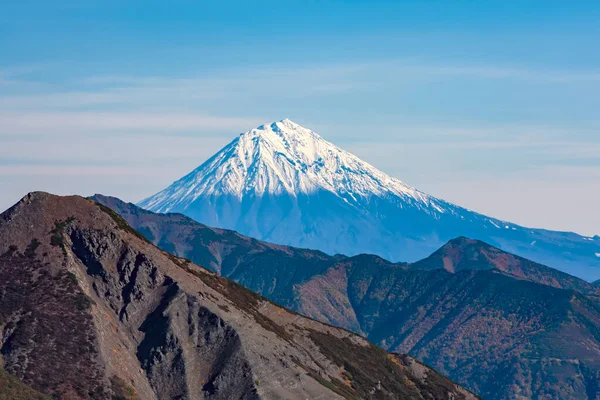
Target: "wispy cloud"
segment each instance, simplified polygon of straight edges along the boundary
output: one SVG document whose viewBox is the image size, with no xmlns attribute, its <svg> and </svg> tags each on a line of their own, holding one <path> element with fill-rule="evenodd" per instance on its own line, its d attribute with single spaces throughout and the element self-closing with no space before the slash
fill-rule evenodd
<svg viewBox="0 0 600 400">
<path fill-rule="evenodd" d="M 82 178 L 99 176 L 106 177 L 116 176 L 132 178 L 137 177 L 146 177 L 150 174 L 159 178 L 164 178 L 169 175 L 167 169 L 159 167 L 150 168 L 146 167 L 136 167 L 130 166 L 126 167 L 118 166 L 92 166 L 80 165 L 75 168 L 68 166 L 49 166 L 47 165 L 42 168 L 36 166 L 24 165 L 17 165 L 13 166 L 0 166 L 0 175 L 17 176 L 49 176 L 78 177 Z"/>
<path fill-rule="evenodd" d="M 471 77 L 496 80 L 501 79 L 508 79 L 550 83 L 571 82 L 600 82 L 600 71 L 564 71 L 547 69 L 520 67 L 473 65 L 435 65 L 426 64 L 422 65 L 396 65 L 397 71 L 421 77 L 448 76 L 452 76 Z"/>
<path fill-rule="evenodd" d="M 0 113 L 0 118 L 3 133 L 33 134 L 37 135 L 48 133 L 67 135 L 73 133 L 82 134 L 100 132 L 127 132 L 131 133 L 152 131 L 176 133 L 183 131 L 208 131 L 212 130 L 237 132 L 265 121 L 254 118 L 232 117 L 224 117 L 205 115 L 197 115 L 191 112 L 185 113 L 161 112 L 119 112 L 89 111 L 85 112 L 71 111 L 63 111 L 43 112 L 33 111 L 31 112 L 8 112 Z"/>
<path fill-rule="evenodd" d="M 553 84 L 579 83 L 583 82 L 600 83 L 600 71 L 567 71 L 522 67 L 474 65 L 461 65 L 406 58 L 407 59 L 297 67 L 264 67 L 256 66 L 226 69 L 203 76 L 175 77 L 153 76 L 93 76 L 80 78 L 57 85 L 45 85 L 33 90 L 40 83 L 26 80 L 27 73 L 38 71 L 43 66 L 35 66 L 0 70 L 0 84 L 16 89 L 35 85 L 22 93 L 15 89 L 0 96 L 0 110 L 20 111 L 59 109 L 79 109 L 92 107 L 151 108 L 174 109 L 185 107 L 208 107 L 214 102 L 225 104 L 230 100 L 239 101 L 249 97 L 260 99 L 277 98 L 294 99 L 368 92 L 372 94 L 400 89 L 405 85 L 450 78 L 523 81 Z"/>
<path fill-rule="evenodd" d="M 21 94 L 17 93 L 0 95 L 0 110 L 62 109 L 105 106 L 109 105 L 124 107 L 160 107 L 169 109 L 194 106 L 198 107 L 207 105 L 214 101 L 225 102 L 231 99 L 260 98 L 282 96 L 288 98 L 299 98 L 308 96 L 334 94 L 353 91 L 365 85 L 356 76 L 357 72 L 364 69 L 363 65 L 350 65 L 315 68 L 305 68 L 275 69 L 271 68 L 242 70 L 238 69 L 223 71 L 207 77 L 143 77 L 121 76 L 96 76 L 77 80 L 66 85 L 59 86 L 53 90 L 46 88 L 38 93 Z M 70 90 L 65 90 L 63 86 L 75 86 Z"/>
</svg>

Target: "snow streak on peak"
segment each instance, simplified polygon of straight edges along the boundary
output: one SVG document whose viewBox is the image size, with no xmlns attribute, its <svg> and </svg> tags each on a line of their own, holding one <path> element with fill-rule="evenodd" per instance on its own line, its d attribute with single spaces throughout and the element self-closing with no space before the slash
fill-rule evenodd
<svg viewBox="0 0 600 400">
<path fill-rule="evenodd" d="M 425 194 L 382 172 L 365 162 L 325 140 L 316 133 L 289 120 L 286 119 L 266 125 L 262 125 L 240 135 L 197 169 L 157 194 L 141 202 L 142 207 L 158 212 L 168 212 L 176 208 L 185 207 L 201 196 L 226 195 L 241 198 L 247 195 L 292 195 L 309 194 L 324 190 L 335 194 L 348 203 L 358 206 L 372 196 L 397 198 L 407 205 L 428 209 L 434 212 L 444 212 L 448 204 Z"/>
</svg>

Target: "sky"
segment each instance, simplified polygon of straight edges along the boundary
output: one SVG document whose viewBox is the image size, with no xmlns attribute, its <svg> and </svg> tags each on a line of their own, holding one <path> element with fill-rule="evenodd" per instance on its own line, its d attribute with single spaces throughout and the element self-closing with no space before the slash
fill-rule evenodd
<svg viewBox="0 0 600 400">
<path fill-rule="evenodd" d="M 285 117 L 316 131 L 330 141 L 422 191 L 488 215 L 525 225 L 592 235 L 600 233 L 600 6 L 591 1 L 357 1 L 176 1 L 0 0 L 0 209 L 6 209 L 29 191 L 42 190 L 60 194 L 107 194 L 134 202 L 157 192 L 202 163 L 241 132 Z"/>
</svg>

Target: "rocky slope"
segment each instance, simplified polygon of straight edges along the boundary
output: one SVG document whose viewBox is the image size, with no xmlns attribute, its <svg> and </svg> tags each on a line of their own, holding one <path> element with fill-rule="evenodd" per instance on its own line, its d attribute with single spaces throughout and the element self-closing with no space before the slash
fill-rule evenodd
<svg viewBox="0 0 600 400">
<path fill-rule="evenodd" d="M 81 197 L 59 197 L 43 193 L 32 193 L 0 216 L 0 353 L 5 370 L 36 390 L 58 399 L 327 399 L 342 398 L 405 399 L 471 399 L 476 397 L 410 357 L 387 353 L 354 334 L 294 314 L 234 283 L 185 260 L 161 251 L 128 226 L 124 220 L 108 208 Z"/>
<path fill-rule="evenodd" d="M 247 237 L 233 231 L 209 227 L 180 214 L 157 214 L 112 197 L 96 194 L 91 199 L 111 208 L 122 216 L 129 224 L 153 243 L 165 251 L 190 260 L 239 283 L 283 305 L 288 305 L 294 284 L 305 281 L 311 277 L 325 272 L 334 261 L 347 258 L 343 256 L 333 257 L 321 252 L 272 244 Z"/>
<path fill-rule="evenodd" d="M 255 128 L 242 134 L 193 171 L 160 192 L 140 202 L 140 206 L 155 212 L 179 212 L 210 226 L 233 229 L 245 235 L 275 243 L 322 250 L 329 254 L 356 255 L 362 253 L 372 253 L 393 261 L 415 261 L 426 257 L 449 240 L 461 236 L 482 240 L 504 250 L 589 280 L 600 279 L 600 237 L 586 237 L 572 233 L 528 228 L 482 215 L 426 194 L 385 173 L 325 140 L 316 133 L 287 119 Z"/>
<path fill-rule="evenodd" d="M 258 292 L 305 315 L 358 332 L 391 351 L 408 352 L 488 399 L 525 399 L 529 398 L 596 399 L 600 394 L 597 383 L 600 371 L 600 312 L 597 299 L 600 288 L 572 276 L 502 251 L 479 241 L 463 238 L 452 240 L 428 258 L 413 264 L 391 263 L 376 256 L 329 257 L 320 252 L 272 245 L 244 237 L 234 232 L 210 228 L 179 214 L 155 214 L 112 198 L 96 196 L 96 200 L 112 207 L 156 244 L 197 262 L 204 263 Z M 222 268 L 233 264 L 236 268 Z"/>
</svg>

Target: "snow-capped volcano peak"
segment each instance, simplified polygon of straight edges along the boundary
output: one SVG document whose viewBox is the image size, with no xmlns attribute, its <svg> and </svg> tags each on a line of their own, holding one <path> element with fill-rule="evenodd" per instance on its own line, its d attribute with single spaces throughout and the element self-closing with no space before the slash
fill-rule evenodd
<svg viewBox="0 0 600 400">
<path fill-rule="evenodd" d="M 461 236 L 482 240 L 510 252 L 562 269 L 568 269 L 563 249 L 568 248 L 572 267 L 597 279 L 600 249 L 597 241 L 576 235 L 532 229 L 485 216 L 425 194 L 384 173 L 350 153 L 340 149 L 311 130 L 286 119 L 263 125 L 241 134 L 199 167 L 164 190 L 138 204 L 142 207 L 157 212 L 178 212 L 210 226 L 235 230 L 245 235 L 275 243 L 317 249 L 333 254 L 340 253 L 349 255 L 372 253 L 396 261 L 412 261 L 426 257 L 450 239 Z"/>
<path fill-rule="evenodd" d="M 321 156 L 320 153 L 327 147 L 335 147 L 321 138 L 318 134 L 295 123 L 288 119 L 286 119 L 267 125 L 262 125 L 257 128 L 241 134 L 238 139 L 239 143 L 239 149 L 256 158 L 275 158 L 281 155 L 288 155 L 295 159 L 307 162 L 313 162 Z M 261 149 L 260 153 L 253 152 L 256 148 Z M 330 146 L 324 146 L 325 143 Z"/>
<path fill-rule="evenodd" d="M 159 193 L 141 202 L 141 206 L 160 212 L 168 212 L 191 203 L 201 196 L 212 195 L 227 195 L 241 198 L 249 194 L 261 196 L 266 194 L 273 195 L 288 194 L 294 196 L 313 193 L 324 190 L 340 197 L 347 203 L 358 203 L 360 199 L 367 199 L 371 196 L 398 196 L 413 203 L 430 206 L 439 212 L 443 212 L 442 204 L 429 196 L 380 171 L 352 154 L 340 149 L 314 132 L 287 119 L 260 126 L 240 135 L 198 168 Z"/>
</svg>

